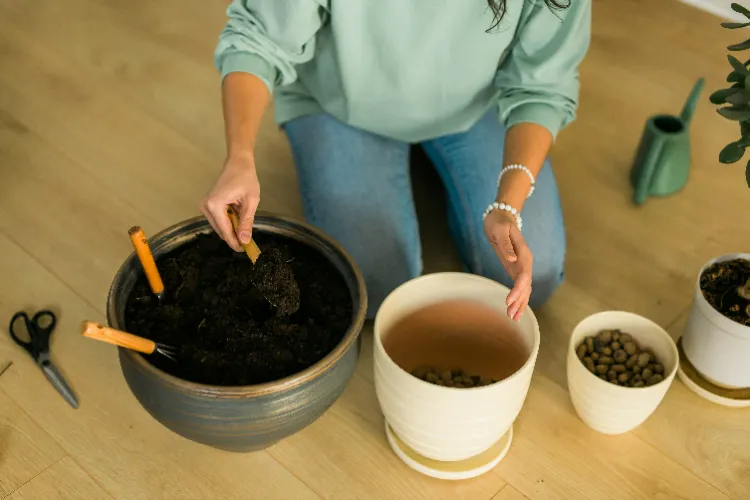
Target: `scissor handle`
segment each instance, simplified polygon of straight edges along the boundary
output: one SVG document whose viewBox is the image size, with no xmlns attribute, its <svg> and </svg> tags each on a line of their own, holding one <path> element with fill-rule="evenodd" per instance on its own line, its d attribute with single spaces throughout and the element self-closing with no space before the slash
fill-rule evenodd
<svg viewBox="0 0 750 500">
<path fill-rule="evenodd" d="M 50 337 L 52 332 L 56 326 L 56 315 L 52 311 L 48 310 L 40 310 L 33 316 L 32 321 L 40 332 L 46 333 L 47 340 Z M 42 323 L 46 319 L 50 322 L 43 326 Z"/>
<path fill-rule="evenodd" d="M 20 311 L 12 316 L 9 326 L 9 330 L 11 337 L 17 344 L 25 349 L 36 359 L 42 354 L 49 350 L 49 338 L 56 324 L 56 316 L 50 311 L 44 310 L 36 313 L 33 318 L 29 318 L 28 314 L 24 311 Z M 18 337 L 15 331 L 15 323 L 21 318 L 23 319 L 29 336 L 30 341 L 25 341 Z M 46 318 L 50 320 L 49 324 L 44 326 L 40 323 Z"/>
</svg>

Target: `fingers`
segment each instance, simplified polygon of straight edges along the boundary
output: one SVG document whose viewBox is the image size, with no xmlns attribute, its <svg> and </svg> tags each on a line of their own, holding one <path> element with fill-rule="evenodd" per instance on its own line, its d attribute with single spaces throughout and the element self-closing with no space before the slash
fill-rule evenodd
<svg viewBox="0 0 750 500">
<path fill-rule="evenodd" d="M 529 306 L 529 299 L 531 296 L 529 291 L 529 294 L 525 295 L 522 300 L 517 303 L 518 304 L 517 309 L 511 313 L 510 318 L 517 323 L 520 321 L 523 314 Z"/>
<path fill-rule="evenodd" d="M 227 204 L 210 197 L 201 204 L 201 211 L 207 219 L 209 223 L 216 233 L 234 250 L 238 252 L 244 251 L 236 236 L 230 220 L 226 212 Z"/>
<path fill-rule="evenodd" d="M 507 310 L 508 317 L 515 321 L 518 321 L 525 310 L 531 295 L 531 272 L 530 271 L 523 271 L 519 274 L 511 291 L 506 300 Z"/>
<path fill-rule="evenodd" d="M 201 213 L 204 215 L 207 220 L 214 231 L 218 234 L 219 230 L 215 220 L 214 220 L 213 216 L 207 207 L 207 199 L 203 199 L 201 203 L 200 208 Z"/>
<path fill-rule="evenodd" d="M 240 158 L 231 158 L 227 160 L 221 173 L 205 199 L 201 205 L 201 211 L 205 216 L 212 228 L 234 251 L 240 252 L 244 249 L 238 237 L 241 233 L 243 242 L 249 243 L 252 235 L 252 226 L 255 212 L 259 202 L 260 188 L 258 181 L 253 158 L 245 156 Z M 231 205 L 239 220 L 231 220 L 227 210 Z M 235 223 L 237 228 L 235 232 Z"/>
<path fill-rule="evenodd" d="M 529 288 L 520 299 L 519 299 L 510 307 L 508 311 L 508 315 L 513 321 L 518 322 L 521 318 L 528 307 L 529 302 L 531 293 L 531 288 Z"/>
<path fill-rule="evenodd" d="M 507 216 L 496 211 L 485 219 L 485 232 L 508 275 L 514 280 L 514 286 L 506 299 L 507 315 L 514 321 L 519 321 L 527 307 L 531 294 L 533 256 L 522 234 L 513 221 L 509 220 Z"/>
<path fill-rule="evenodd" d="M 516 253 L 518 260 L 514 265 L 516 271 L 515 281 L 513 289 L 507 298 L 508 312 L 509 317 L 515 321 L 519 321 L 526 309 L 531 296 L 532 284 L 533 256 L 521 232 L 516 227 L 512 227 L 509 235 Z"/>
<path fill-rule="evenodd" d="M 223 203 L 221 207 L 212 208 L 212 213 L 214 216 L 219 229 L 218 233 L 231 248 L 237 252 L 242 252 L 243 248 L 238 239 L 231 221 L 227 212 L 227 205 Z"/>
<path fill-rule="evenodd" d="M 252 235 L 254 217 L 259 201 L 258 199 L 250 199 L 240 207 L 239 214 L 239 221 L 237 233 L 240 242 L 244 245 L 250 242 Z"/>
</svg>

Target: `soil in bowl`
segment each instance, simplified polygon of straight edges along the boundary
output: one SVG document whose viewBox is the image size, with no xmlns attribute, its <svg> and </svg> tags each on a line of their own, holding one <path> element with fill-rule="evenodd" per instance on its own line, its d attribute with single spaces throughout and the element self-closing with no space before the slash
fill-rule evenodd
<svg viewBox="0 0 750 500">
<path fill-rule="evenodd" d="M 318 251 L 293 239 L 256 231 L 252 235 L 263 253 L 254 266 L 245 253 L 234 252 L 214 233 L 201 235 L 158 259 L 157 264 L 165 285 L 165 297 L 161 304 L 151 292 L 144 275 L 140 275 L 126 303 L 125 322 L 129 332 L 179 349 L 176 363 L 159 356 L 146 356 L 147 360 L 164 371 L 184 380 L 211 385 L 226 386 L 252 385 L 277 380 L 304 370 L 327 355 L 342 339 L 351 323 L 353 308 L 347 285 L 333 265 Z M 272 303 L 299 300 L 299 307 L 294 314 L 281 314 Z M 264 279 L 262 292 L 253 281 L 252 277 Z M 296 281 L 296 287 L 286 287 L 290 280 Z M 282 275 L 272 275 L 276 268 Z"/>
<path fill-rule="evenodd" d="M 722 262 L 713 263 L 702 272 L 699 283 L 702 294 L 708 303 L 716 310 L 729 319 L 745 326 L 750 326 L 750 260 L 738 258 Z"/>
<path fill-rule="evenodd" d="M 418 378 L 437 385 L 462 388 L 482 386 L 501 381 L 517 372 L 528 360 L 530 352 L 521 333 L 514 324 L 497 311 L 479 302 L 467 300 L 447 300 L 430 305 L 412 312 L 400 320 L 383 335 L 383 346 L 389 357 L 400 367 Z"/>
</svg>

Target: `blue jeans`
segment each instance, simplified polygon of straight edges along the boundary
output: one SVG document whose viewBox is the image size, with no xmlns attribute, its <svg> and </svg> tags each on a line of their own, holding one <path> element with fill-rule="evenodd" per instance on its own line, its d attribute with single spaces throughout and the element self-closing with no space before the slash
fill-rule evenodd
<svg viewBox="0 0 750 500">
<path fill-rule="evenodd" d="M 401 284 L 420 275 L 422 271 L 421 246 L 409 172 L 409 144 L 375 135 L 349 126 L 326 114 L 317 114 L 296 119 L 284 124 L 298 174 L 305 216 L 308 221 L 338 241 L 352 256 L 364 276 L 369 300 L 368 317 L 372 318 L 387 295 Z M 447 192 L 449 226 L 463 263 L 468 272 L 484 276 L 511 287 L 513 283 L 484 234 L 482 212 L 496 198 L 496 180 L 502 165 L 505 130 L 494 112 L 490 112 L 466 132 L 432 139 L 420 143 L 439 174 Z M 538 176 L 534 195 L 526 201 L 522 211 L 524 236 L 534 256 L 530 307 L 538 307 L 550 297 L 563 279 L 566 239 L 558 191 L 551 165 L 547 161 Z"/>
</svg>

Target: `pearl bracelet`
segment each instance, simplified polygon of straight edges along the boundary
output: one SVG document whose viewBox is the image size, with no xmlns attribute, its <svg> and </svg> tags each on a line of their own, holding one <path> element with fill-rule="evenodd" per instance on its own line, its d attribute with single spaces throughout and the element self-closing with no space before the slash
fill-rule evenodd
<svg viewBox="0 0 750 500">
<path fill-rule="evenodd" d="M 531 186 L 528 194 L 527 199 L 533 194 L 535 187 L 535 179 L 533 175 L 530 170 L 526 167 L 522 165 L 518 164 L 511 164 L 513 165 L 508 165 L 503 168 L 500 173 L 497 180 L 498 188 L 499 188 L 500 183 L 502 176 L 506 171 L 511 170 L 521 170 L 525 172 L 529 177 L 531 181 Z"/>
<path fill-rule="evenodd" d="M 488 206 L 483 215 L 483 220 L 494 210 L 501 210 L 506 211 L 510 213 L 514 216 L 519 232 L 522 228 L 522 219 L 520 215 L 516 209 L 507 204 L 494 202 Z"/>
</svg>

